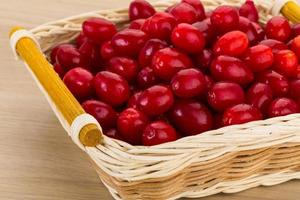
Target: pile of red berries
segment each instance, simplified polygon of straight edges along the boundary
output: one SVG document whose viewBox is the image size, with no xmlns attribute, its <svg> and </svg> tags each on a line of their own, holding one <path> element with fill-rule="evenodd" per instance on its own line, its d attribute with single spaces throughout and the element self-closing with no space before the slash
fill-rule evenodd
<svg viewBox="0 0 300 200">
<path fill-rule="evenodd" d="M 114 23 L 102 18 L 90 18 L 83 23 L 81 32 L 74 44 L 61 44 L 52 49 L 51 58 L 54 68 L 69 89 L 82 105 L 86 112 L 92 115 L 99 121 L 106 135 L 137 145 L 154 145 L 176 140 L 181 137 L 197 134 L 220 127 L 273 117 L 286 115 L 299 112 L 300 100 L 300 66 L 298 61 L 300 57 L 300 24 L 291 26 L 287 20 L 280 16 L 272 17 L 264 27 L 258 23 L 258 12 L 253 2 L 248 0 L 239 8 L 223 5 L 210 12 L 206 12 L 200 0 L 185 0 L 170 7 L 164 12 L 158 12 L 145 0 L 134 0 L 129 7 L 130 23 L 128 27 L 118 31 Z"/>
</svg>

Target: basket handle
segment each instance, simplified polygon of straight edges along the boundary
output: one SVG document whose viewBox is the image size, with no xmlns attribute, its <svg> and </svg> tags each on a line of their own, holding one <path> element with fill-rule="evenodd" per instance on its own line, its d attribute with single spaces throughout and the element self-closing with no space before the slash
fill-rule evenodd
<svg viewBox="0 0 300 200">
<path fill-rule="evenodd" d="M 295 23 L 300 23 L 300 6 L 294 1 L 290 1 L 286 2 L 283 6 L 280 11 L 284 16 L 292 22 Z"/>
<path fill-rule="evenodd" d="M 84 110 L 59 77 L 54 70 L 52 66 L 47 60 L 35 41 L 29 37 L 22 37 L 16 42 L 15 49 L 18 54 L 27 64 L 43 88 L 47 93 L 51 100 L 67 122 L 70 127 L 71 127 L 74 120 L 78 117 L 86 114 Z M 83 125 L 79 131 L 79 139 L 81 143 L 85 146 L 95 146 L 98 144 L 103 142 L 103 136 L 101 131 L 96 124 L 92 123 Z M 11 30 L 10 35 L 10 39 L 14 33 L 23 29 L 19 27 L 16 27 Z"/>
</svg>

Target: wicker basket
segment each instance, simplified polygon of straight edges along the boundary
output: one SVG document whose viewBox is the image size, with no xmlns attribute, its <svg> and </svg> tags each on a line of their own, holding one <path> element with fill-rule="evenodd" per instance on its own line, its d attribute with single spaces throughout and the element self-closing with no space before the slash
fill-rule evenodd
<svg viewBox="0 0 300 200">
<path fill-rule="evenodd" d="M 183 138 L 177 141 L 151 147 L 133 146 L 124 142 L 112 139 L 102 135 L 101 128 L 94 119 L 85 114 L 82 108 L 55 73 L 43 54 L 48 55 L 52 47 L 60 43 L 73 41 L 81 29 L 81 22 L 90 17 L 104 17 L 116 23 L 120 29 L 128 23 L 127 9 L 119 9 L 93 12 L 45 24 L 29 31 L 34 37 L 18 28 L 12 31 L 12 46 L 23 60 L 49 101 L 61 122 L 76 144 L 84 150 L 90 157 L 101 179 L 115 199 L 121 199 L 138 200 L 143 199 L 150 200 L 173 199 L 184 197 L 202 197 L 222 192 L 227 193 L 233 193 L 261 185 L 269 186 L 281 183 L 293 179 L 300 179 L 300 114 L 296 114 L 238 125 L 226 127 L 197 135 Z M 276 14 L 281 10 L 286 16 L 295 21 L 299 20 L 299 7 L 294 3 L 280 4 L 273 8 L 274 1 L 261 0 L 256 1 L 260 14 L 261 24 L 272 17 L 271 13 Z M 202 0 L 207 10 L 212 9 L 222 4 L 238 6 L 245 0 Z M 163 10 L 175 2 L 168 1 L 153 4 L 157 10 Z M 36 43 L 39 43 L 42 53 Z"/>
</svg>

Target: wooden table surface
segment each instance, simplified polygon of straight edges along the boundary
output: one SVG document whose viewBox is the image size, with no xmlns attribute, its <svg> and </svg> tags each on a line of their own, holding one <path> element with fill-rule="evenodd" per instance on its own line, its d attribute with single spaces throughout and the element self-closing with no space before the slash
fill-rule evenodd
<svg viewBox="0 0 300 200">
<path fill-rule="evenodd" d="M 49 106 L 22 63 L 15 61 L 9 48 L 7 36 L 10 27 L 14 25 L 20 25 L 27 28 L 31 28 L 42 23 L 89 11 L 124 6 L 128 5 L 129 0 L 35 0 L 0 0 L 0 108 L 0 200 L 25 200 L 29 199 L 48 200 L 90 200 L 94 199 L 105 200 L 112 200 L 108 192 L 101 183 L 86 156 L 71 140 L 64 131 Z M 236 194 L 222 194 L 200 199 L 212 200 L 300 200 L 300 181 L 291 181 L 287 183 L 272 187 L 260 187 Z"/>
</svg>

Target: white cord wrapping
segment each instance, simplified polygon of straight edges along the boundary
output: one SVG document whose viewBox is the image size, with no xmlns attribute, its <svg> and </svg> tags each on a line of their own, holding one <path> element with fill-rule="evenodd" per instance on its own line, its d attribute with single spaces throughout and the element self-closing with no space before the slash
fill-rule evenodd
<svg viewBox="0 0 300 200">
<path fill-rule="evenodd" d="M 282 8 L 287 2 L 292 1 L 297 2 L 293 0 L 277 0 L 274 2 L 274 6 L 272 8 L 272 15 L 275 16 L 279 15 Z"/>
<path fill-rule="evenodd" d="M 10 45 L 14 55 L 15 59 L 18 60 L 19 58 L 18 54 L 16 50 L 16 46 L 19 40 L 26 37 L 31 39 L 36 43 L 37 47 L 41 50 L 40 44 L 39 43 L 35 38 L 33 34 L 29 31 L 22 29 L 20 30 L 18 30 L 11 35 L 10 40 Z"/>
<path fill-rule="evenodd" d="M 70 129 L 70 131 L 68 132 L 70 136 L 74 142 L 76 144 L 84 151 L 86 150 L 84 145 L 81 142 L 79 138 L 79 135 L 82 128 L 89 124 L 93 124 L 98 125 L 96 126 L 100 129 L 101 133 L 102 131 L 101 127 L 98 122 L 92 115 L 88 114 L 84 113 L 86 114 L 82 114 L 77 117 L 76 118 L 72 123 Z"/>
</svg>

